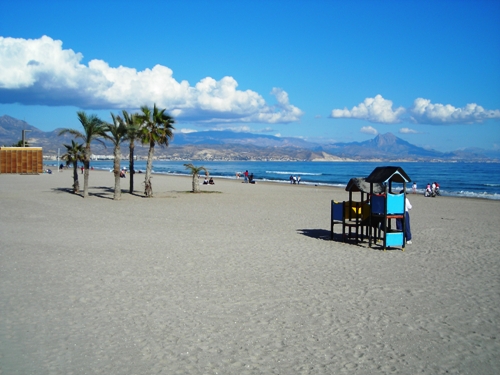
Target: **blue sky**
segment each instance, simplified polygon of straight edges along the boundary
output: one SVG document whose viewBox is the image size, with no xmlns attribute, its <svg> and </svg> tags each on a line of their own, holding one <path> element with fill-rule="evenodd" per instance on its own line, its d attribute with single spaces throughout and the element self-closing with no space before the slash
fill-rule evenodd
<svg viewBox="0 0 500 375">
<path fill-rule="evenodd" d="M 109 122 L 110 112 L 117 113 L 124 109 L 134 112 L 142 105 L 157 105 L 168 110 L 176 119 L 176 131 L 201 131 L 211 129 L 230 129 L 275 135 L 301 137 L 314 141 L 350 142 L 371 139 L 378 133 L 390 132 L 411 143 L 444 151 L 473 147 L 500 149 L 500 2 L 495 0 L 405 1 L 292 1 L 126 1 L 35 1 L 17 0 L 1 3 L 0 8 L 0 116 L 5 114 L 22 119 L 44 131 L 65 127 L 79 128 L 76 111 L 83 109 Z"/>
</svg>

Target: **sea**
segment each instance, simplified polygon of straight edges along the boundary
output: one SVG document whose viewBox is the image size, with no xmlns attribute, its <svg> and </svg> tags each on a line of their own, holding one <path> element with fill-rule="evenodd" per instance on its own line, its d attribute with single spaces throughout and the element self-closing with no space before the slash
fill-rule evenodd
<svg viewBox="0 0 500 375">
<path fill-rule="evenodd" d="M 397 166 L 402 168 L 410 178 L 412 182 L 406 186 L 409 191 L 413 182 L 417 182 L 417 192 L 423 194 L 428 183 L 439 182 L 441 195 L 446 196 L 500 200 L 500 163 L 426 162 L 402 162 L 398 163 L 378 162 L 297 162 L 249 161 L 178 161 L 156 160 L 153 163 L 153 173 L 171 175 L 189 175 L 189 171 L 185 168 L 184 163 L 192 163 L 196 166 L 202 166 L 208 169 L 210 176 L 214 178 L 235 179 L 237 172 L 241 174 L 247 170 L 254 175 L 256 181 L 268 181 L 278 183 L 290 183 L 290 176 L 301 176 L 301 184 L 341 187 L 345 187 L 351 177 L 367 177 L 378 166 Z M 91 167 L 98 170 L 113 170 L 113 160 L 91 161 Z M 140 161 L 134 162 L 134 169 L 144 172 L 146 168 L 146 161 Z M 124 160 L 121 163 L 122 168 L 128 168 L 128 161 Z"/>
</svg>

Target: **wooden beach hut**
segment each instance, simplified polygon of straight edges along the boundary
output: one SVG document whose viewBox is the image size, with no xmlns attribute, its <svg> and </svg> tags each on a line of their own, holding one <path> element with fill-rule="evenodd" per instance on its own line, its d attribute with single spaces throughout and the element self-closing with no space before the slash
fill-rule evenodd
<svg viewBox="0 0 500 375">
<path fill-rule="evenodd" d="M 41 147 L 0 147 L 0 173 L 21 174 L 36 174 L 43 173 L 43 156 Z"/>
</svg>

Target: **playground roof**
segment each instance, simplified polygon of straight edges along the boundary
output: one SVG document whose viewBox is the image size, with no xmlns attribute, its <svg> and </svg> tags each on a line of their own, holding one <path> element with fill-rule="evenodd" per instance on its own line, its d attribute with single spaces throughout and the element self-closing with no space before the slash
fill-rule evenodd
<svg viewBox="0 0 500 375">
<path fill-rule="evenodd" d="M 357 178 L 351 178 L 348 183 L 345 190 L 351 192 L 361 192 L 369 194 L 370 192 L 370 185 L 366 180 L 364 177 L 359 177 Z M 380 194 L 384 192 L 384 187 L 382 184 L 378 183 L 374 183 L 373 186 L 373 193 L 376 194 Z"/>
<path fill-rule="evenodd" d="M 374 169 L 370 175 L 366 178 L 366 182 L 371 183 L 384 183 L 388 181 L 404 183 L 402 182 L 410 182 L 411 180 L 409 176 L 404 171 L 401 167 L 389 166 L 384 167 L 378 167 Z"/>
</svg>

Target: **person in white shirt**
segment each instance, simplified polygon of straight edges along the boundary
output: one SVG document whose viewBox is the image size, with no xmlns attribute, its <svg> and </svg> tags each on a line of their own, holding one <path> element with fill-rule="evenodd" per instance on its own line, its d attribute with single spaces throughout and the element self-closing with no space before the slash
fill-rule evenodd
<svg viewBox="0 0 500 375">
<path fill-rule="evenodd" d="M 412 236 L 410 226 L 410 217 L 409 212 L 412 208 L 412 206 L 408 198 L 406 196 L 405 207 L 405 232 L 406 244 L 412 244 Z M 402 220 L 397 218 L 396 222 L 396 226 L 398 230 L 402 230 Z"/>
</svg>

